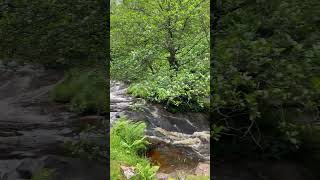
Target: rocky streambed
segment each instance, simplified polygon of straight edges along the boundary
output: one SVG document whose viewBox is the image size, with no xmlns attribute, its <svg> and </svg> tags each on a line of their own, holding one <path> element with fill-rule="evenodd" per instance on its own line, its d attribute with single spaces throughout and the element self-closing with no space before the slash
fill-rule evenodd
<svg viewBox="0 0 320 180">
<path fill-rule="evenodd" d="M 145 122 L 147 126 L 146 134 L 147 138 L 150 143 L 148 155 L 152 163 L 160 165 L 159 176 L 174 175 L 180 172 L 191 174 L 209 174 L 210 154 L 209 116 L 204 113 L 171 113 L 165 110 L 162 106 L 148 103 L 140 99 L 130 97 L 127 93 L 127 86 L 121 82 L 111 81 L 110 97 L 111 105 L 111 124 L 115 122 L 122 115 L 132 120 Z"/>
<path fill-rule="evenodd" d="M 76 158 L 67 156 L 64 151 L 64 142 L 77 140 L 79 137 L 79 133 L 74 127 L 74 123 L 84 118 L 70 112 L 66 106 L 53 103 L 50 101 L 48 95 L 54 86 L 63 79 L 63 73 L 52 70 L 46 70 L 38 66 L 25 65 L 23 66 L 18 66 L 13 70 L 9 68 L 0 67 L 0 179 L 7 180 L 31 179 L 32 176 L 43 169 L 54 169 L 55 179 L 64 180 L 79 180 L 106 179 L 106 165 L 85 159 Z"/>
</svg>

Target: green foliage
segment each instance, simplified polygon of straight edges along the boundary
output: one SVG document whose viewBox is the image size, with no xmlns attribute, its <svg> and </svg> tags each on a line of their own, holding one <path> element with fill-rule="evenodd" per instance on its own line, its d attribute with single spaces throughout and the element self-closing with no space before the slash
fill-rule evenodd
<svg viewBox="0 0 320 180">
<path fill-rule="evenodd" d="M 136 166 L 136 169 L 138 173 L 137 177 L 134 177 L 138 180 L 154 180 L 156 175 L 156 171 L 157 172 L 159 168 L 158 166 L 144 165 L 138 163 Z"/>
<path fill-rule="evenodd" d="M 129 107 L 131 111 L 140 112 L 142 112 L 145 106 L 146 106 L 146 102 L 145 100 L 140 98 L 141 99 L 136 99 L 136 100 L 133 105 Z"/>
<path fill-rule="evenodd" d="M 191 73 L 186 71 L 188 70 L 182 71 L 182 70 L 176 75 L 172 75 L 176 72 L 168 70 L 168 72 L 164 74 L 159 74 L 152 76 L 145 80 L 133 84 L 129 87 L 128 92 L 135 96 L 145 98 L 151 101 L 161 103 L 165 105 L 169 110 L 176 111 L 176 110 L 183 111 L 192 110 L 196 111 L 200 111 L 208 108 L 209 100 L 208 96 L 210 87 L 208 81 L 209 83 L 209 76 L 206 76 L 200 73 Z M 208 78 L 204 81 L 200 81 L 198 80 L 203 79 Z"/>
<path fill-rule="evenodd" d="M 105 55 L 105 42 L 101 40 L 106 38 L 106 31 L 105 27 L 106 23 L 105 2 L 102 0 L 80 0 L 74 1 L 52 0 L 48 1 L 44 0 L 33 0 L 35 1 L 22 0 L 6 1 L 2 0 L 0 3 L 1 12 L 0 10 L 0 58 L 15 58 L 25 62 L 33 62 L 45 65 L 51 67 L 57 67 L 64 68 L 81 64 L 90 65 L 103 62 Z"/>
<path fill-rule="evenodd" d="M 107 136 L 105 132 L 107 125 L 103 124 L 102 127 L 99 127 L 87 125 L 86 127 L 82 127 L 81 131 L 79 134 L 79 139 L 77 140 L 69 141 L 65 141 L 63 145 L 64 149 L 66 153 L 67 154 L 74 157 L 80 157 L 86 159 L 94 160 L 102 162 L 106 162 L 107 151 L 105 140 Z"/>
<path fill-rule="evenodd" d="M 52 92 L 51 91 L 51 96 L 54 101 L 65 103 L 71 103 L 71 110 L 78 113 L 103 113 L 107 112 L 107 106 L 108 102 L 107 101 L 108 97 L 107 96 L 107 90 L 106 88 L 107 84 L 103 72 L 90 70 L 73 69 L 67 75 L 65 80 L 56 86 Z"/>
<path fill-rule="evenodd" d="M 211 84 L 212 110 L 215 118 L 214 123 L 225 126 L 229 130 L 228 134 L 232 134 L 236 138 L 240 137 L 250 139 L 253 144 L 262 147 L 269 147 L 264 140 L 269 137 L 270 131 L 274 131 L 274 135 L 282 134 L 286 140 L 279 142 L 278 146 L 283 146 L 283 142 L 294 146 L 300 142 L 296 139 L 297 133 L 289 124 L 279 126 L 279 122 L 290 122 L 290 118 L 283 120 L 280 115 L 271 119 L 267 117 L 270 111 L 292 108 L 297 112 L 301 110 L 315 110 L 319 104 L 319 89 L 315 88 L 317 83 L 315 79 L 319 77 L 319 43 L 320 37 L 317 28 L 319 13 L 316 9 L 320 6 L 318 1 L 300 1 L 296 0 L 274 1 L 226 0 L 228 1 L 217 1 L 214 22 L 216 29 L 214 36 L 212 76 Z M 269 140 L 277 145 L 276 136 Z M 286 149 L 287 145 L 281 149 Z"/>
<path fill-rule="evenodd" d="M 91 142 L 90 139 L 83 137 L 85 135 L 80 135 L 80 140 L 78 141 L 72 141 L 74 142 L 68 141 L 64 142 L 64 143 L 63 147 L 67 154 L 73 157 L 81 157 L 79 158 L 94 160 L 102 162 L 106 162 L 106 155 L 107 151 L 105 147 L 99 144 L 94 143 L 96 142 Z M 100 141 L 103 142 L 106 138 L 106 136 L 100 135 Z"/>
<path fill-rule="evenodd" d="M 145 153 L 148 142 L 144 139 L 144 132 L 146 125 L 143 123 L 135 123 L 126 119 L 123 117 L 115 123 L 111 129 L 110 134 L 110 153 L 111 175 L 111 179 L 118 179 L 121 177 L 120 170 L 120 165 L 124 165 L 136 167 L 134 168 L 139 171 L 137 173 L 136 179 L 143 179 L 150 180 L 154 178 L 154 174 L 157 170 L 157 167 L 151 166 L 147 158 L 143 157 L 144 152 Z"/>
<path fill-rule="evenodd" d="M 139 2 L 131 1 L 126 1 L 122 4 L 118 4 L 114 2 L 111 6 L 111 51 L 112 55 L 111 66 L 111 78 L 133 83 L 129 90 L 133 95 L 166 105 L 171 111 L 181 111 L 192 110 L 199 111 L 205 109 L 209 93 L 209 0 L 181 1 L 144 0 Z"/>
<path fill-rule="evenodd" d="M 54 175 L 55 171 L 54 169 L 49 169 L 43 168 L 45 169 L 42 169 L 37 172 L 36 171 L 34 175 L 33 175 L 31 180 L 53 180 Z"/>
<path fill-rule="evenodd" d="M 268 133 L 270 134 L 265 133 L 264 135 L 266 136 L 263 140 L 261 144 L 263 144 L 263 148 L 264 152 L 263 156 L 266 157 L 278 158 L 279 159 L 287 155 L 297 152 L 300 148 L 302 141 L 301 133 L 303 129 L 301 126 L 292 123 L 286 122 L 279 122 L 279 123 L 276 129 L 270 132 Z"/>
<path fill-rule="evenodd" d="M 226 128 L 222 126 L 218 126 L 214 124 L 211 129 L 211 138 L 215 140 L 215 141 L 219 141 L 219 139 L 221 136 L 221 134 Z"/>
<path fill-rule="evenodd" d="M 122 118 L 112 127 L 112 134 L 120 138 L 120 145 L 129 152 L 138 152 L 142 150 L 146 150 L 146 145 L 149 143 L 145 140 L 144 135 L 144 131 L 146 127 L 147 126 L 143 123 L 133 123 Z"/>
</svg>

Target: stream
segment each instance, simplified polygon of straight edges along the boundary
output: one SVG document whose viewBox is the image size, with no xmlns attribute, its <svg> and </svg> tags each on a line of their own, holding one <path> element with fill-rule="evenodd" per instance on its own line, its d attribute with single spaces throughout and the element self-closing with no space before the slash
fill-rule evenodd
<svg viewBox="0 0 320 180">
<path fill-rule="evenodd" d="M 116 81 L 111 81 L 111 122 L 114 123 L 122 115 L 127 116 L 129 119 L 140 122 L 141 121 L 147 124 L 146 134 L 148 139 L 151 144 L 147 155 L 154 164 L 160 165 L 159 174 L 168 174 L 173 177 L 179 172 L 183 172 L 189 174 L 196 174 L 200 164 L 207 168 L 210 163 L 209 124 L 209 116 L 203 113 L 171 113 L 167 111 L 160 105 L 145 102 L 142 99 L 130 97 L 127 93 L 127 85 Z M 210 178 L 214 180 L 316 180 L 318 179 L 314 172 L 309 168 L 305 167 L 303 163 L 291 160 L 261 160 L 225 157 L 226 158 L 218 157 L 215 159 Z M 157 178 L 160 179 L 167 179 L 165 178 Z"/>
<path fill-rule="evenodd" d="M 180 171 L 189 174 L 194 174 L 197 169 L 197 164 L 205 164 L 207 169 L 206 170 L 208 175 L 210 160 L 210 144 L 209 121 L 209 116 L 204 113 L 191 113 L 187 112 L 181 113 L 170 113 L 163 107 L 161 105 L 149 103 L 141 99 L 132 97 L 127 94 L 127 85 L 116 81 L 111 81 L 110 101 L 111 103 L 111 125 L 115 122 L 122 116 L 126 116 L 128 119 L 139 122 L 145 122 L 147 126 L 146 132 L 147 140 L 151 143 L 147 155 L 153 163 L 160 166 L 159 173 L 169 174 L 173 176 Z"/>
<path fill-rule="evenodd" d="M 98 180 L 106 179 L 106 165 L 100 162 L 73 157 L 66 154 L 63 146 L 65 141 L 71 141 L 79 139 L 79 132 L 74 125 L 82 121 L 95 121 L 102 118 L 98 116 L 79 116 L 69 111 L 67 105 L 52 103 L 48 95 L 55 85 L 63 80 L 64 74 L 54 70 L 45 70 L 41 67 L 25 65 L 17 68 L 16 71 L 0 68 L 0 180 L 26 180 L 31 179 L 32 175 L 43 168 L 55 170 L 55 178 L 61 180 Z M 159 174 L 174 174 L 181 171 L 192 174 L 196 173 L 199 164 L 210 165 L 210 151 L 209 116 L 204 113 L 171 113 L 167 111 L 160 105 L 150 103 L 138 98 L 134 98 L 127 94 L 127 85 L 116 81 L 111 81 L 110 94 L 111 117 L 110 121 L 112 126 L 122 114 L 134 121 L 145 122 L 147 126 L 146 134 L 150 145 L 147 155 L 153 163 L 160 166 Z M 294 180 L 316 180 L 308 170 L 296 162 L 282 161 L 271 161 L 265 162 L 233 160 L 229 161 L 217 161 L 210 179 L 227 180 L 283 180 L 287 179 Z"/>
<path fill-rule="evenodd" d="M 73 123 L 84 117 L 80 117 L 68 111 L 67 105 L 55 104 L 50 101 L 48 96 L 49 92 L 55 85 L 63 79 L 63 74 L 53 70 L 45 70 L 41 67 L 27 65 L 18 67 L 16 71 L 0 68 L 0 163 L 0 180 L 24 180 L 31 179 L 32 175 L 44 169 L 54 169 L 55 175 L 55 179 L 64 180 L 79 180 L 106 179 L 105 164 L 83 159 L 71 157 L 65 154 L 63 146 L 65 141 L 77 139 L 79 135 L 73 126 Z"/>
</svg>

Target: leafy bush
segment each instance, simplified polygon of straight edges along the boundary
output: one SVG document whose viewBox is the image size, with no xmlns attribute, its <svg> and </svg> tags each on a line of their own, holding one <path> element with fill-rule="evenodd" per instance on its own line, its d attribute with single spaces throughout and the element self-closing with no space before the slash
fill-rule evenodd
<svg viewBox="0 0 320 180">
<path fill-rule="evenodd" d="M 146 150 L 148 142 L 144 138 L 144 131 L 147 126 L 143 123 L 135 123 L 123 117 L 115 123 L 111 129 L 110 134 L 110 155 L 111 175 L 111 179 L 118 179 L 121 177 L 120 170 L 120 165 L 134 166 L 137 171 L 137 176 L 133 177 L 138 179 L 142 179 L 149 180 L 154 179 L 155 172 L 157 171 L 157 167 L 151 165 L 147 158 L 143 157 Z"/>
<path fill-rule="evenodd" d="M 102 113 L 107 112 L 108 103 L 107 92 L 106 88 L 107 84 L 103 73 L 98 71 L 88 70 L 73 69 L 67 75 L 66 79 L 61 83 L 57 85 L 51 93 L 51 96 L 54 101 L 65 103 L 71 103 L 71 110 L 80 113 Z"/>
<path fill-rule="evenodd" d="M 280 151 L 295 150 L 295 144 L 299 144 L 298 135 L 294 127 L 287 123 L 283 127 L 280 123 L 287 122 L 293 123 L 291 117 L 282 118 L 281 113 L 269 119 L 267 114 L 291 108 L 296 112 L 316 110 L 319 105 L 319 89 L 316 91 L 319 62 L 319 33 L 315 28 L 318 21 L 312 17 L 317 16 L 315 7 L 316 1 L 305 3 L 301 1 L 260 1 L 256 3 L 244 3 L 232 1 L 219 1 L 216 21 L 218 32 L 216 30 L 213 49 L 212 84 L 211 92 L 212 98 L 212 108 L 214 124 L 225 126 L 229 130 L 227 134 L 233 134 L 231 140 L 243 144 L 249 140 L 252 146 L 258 145 L 262 151 L 271 150 L 274 146 L 277 155 Z"/>
<path fill-rule="evenodd" d="M 264 136 L 266 136 L 262 141 L 263 149 L 264 153 L 263 156 L 268 157 L 277 158 L 279 159 L 288 155 L 296 152 L 300 149 L 302 142 L 301 131 L 302 133 L 303 128 L 300 126 L 292 123 L 286 122 L 279 122 L 278 126 L 272 131 L 268 133 L 270 134 L 264 133 Z"/>
<path fill-rule="evenodd" d="M 150 76 L 146 79 L 136 83 L 132 83 L 128 90 L 128 92 L 137 97 L 145 98 L 151 101 L 164 104 L 167 109 L 171 111 L 203 111 L 209 107 L 209 89 L 210 91 L 209 74 L 203 74 L 200 72 L 191 72 L 186 69 L 179 72 L 170 71 L 169 70 L 153 76 Z"/>
</svg>

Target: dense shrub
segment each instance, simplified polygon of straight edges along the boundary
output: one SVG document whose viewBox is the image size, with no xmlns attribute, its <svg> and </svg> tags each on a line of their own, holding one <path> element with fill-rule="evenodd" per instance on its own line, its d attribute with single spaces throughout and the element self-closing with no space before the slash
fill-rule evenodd
<svg viewBox="0 0 320 180">
<path fill-rule="evenodd" d="M 200 73 L 196 71 L 192 73 L 186 69 L 182 71 L 177 73 L 173 71 L 168 70 L 167 72 L 163 72 L 153 76 L 149 76 L 147 79 L 132 83 L 128 90 L 128 92 L 135 96 L 145 98 L 151 101 L 164 104 L 167 109 L 171 111 L 203 111 L 209 107 L 209 93 L 210 89 L 209 80 L 209 75 Z"/>
<path fill-rule="evenodd" d="M 232 134 L 239 144 L 247 139 L 255 146 L 259 146 L 261 151 L 278 151 L 273 155 L 290 150 L 296 150 L 295 145 L 299 144 L 296 138 L 298 131 L 289 124 L 295 124 L 292 117 L 283 115 L 277 112 L 291 110 L 295 113 L 312 111 L 316 111 L 319 104 L 319 89 L 315 88 L 316 80 L 319 76 L 319 33 L 316 28 L 319 21 L 315 18 L 319 15 L 315 8 L 319 5 L 317 1 L 261 1 L 254 3 L 250 1 L 231 1 L 218 1 L 216 5 L 216 15 L 213 22 L 216 26 L 214 34 L 213 59 L 211 89 L 213 119 L 215 124 L 225 126 L 226 134 Z M 269 114 L 276 112 L 276 116 L 269 118 Z"/>
</svg>

